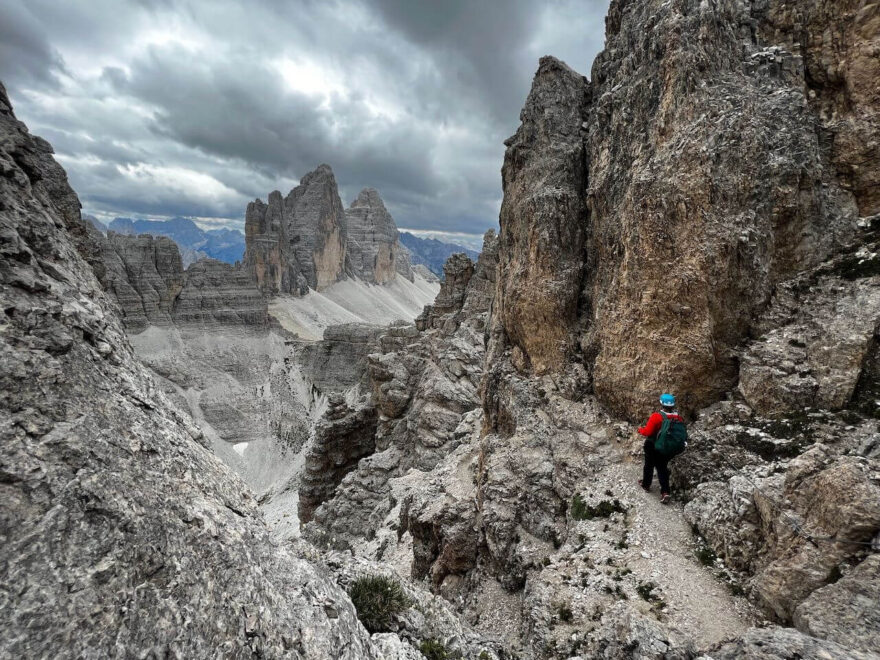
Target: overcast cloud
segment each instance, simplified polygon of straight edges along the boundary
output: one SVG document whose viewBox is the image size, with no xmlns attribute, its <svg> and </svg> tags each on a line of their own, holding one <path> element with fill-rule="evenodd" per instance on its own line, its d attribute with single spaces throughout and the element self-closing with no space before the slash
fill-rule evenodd
<svg viewBox="0 0 880 660">
<path fill-rule="evenodd" d="M 400 227 L 471 234 L 496 226 L 500 201 L 503 140 L 516 130 L 519 114 L 540 56 L 552 53 L 586 75 L 602 44 L 607 0 L 492 1 L 452 0 L 419 3 L 412 0 L 328 1 L 0 0 L 0 74 L 20 119 L 52 143 L 86 209 L 100 216 L 165 217 L 184 214 L 212 224 L 241 228 L 246 203 L 277 188 L 286 193 L 308 171 L 325 161 L 333 167 L 346 205 L 366 186 L 377 187 Z"/>
</svg>

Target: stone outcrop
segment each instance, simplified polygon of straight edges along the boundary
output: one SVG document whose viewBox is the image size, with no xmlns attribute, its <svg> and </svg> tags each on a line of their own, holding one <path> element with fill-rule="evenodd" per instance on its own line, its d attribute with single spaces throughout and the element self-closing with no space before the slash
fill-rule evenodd
<svg viewBox="0 0 880 660">
<path fill-rule="evenodd" d="M 98 234 L 92 238 L 102 247 L 104 273 L 101 284 L 117 300 L 127 331 L 131 334 L 139 333 L 149 326 L 198 326 L 204 328 L 242 325 L 265 328 L 269 322 L 267 304 L 248 273 L 241 268 L 211 259 L 202 259 L 183 271 L 179 247 L 169 238 L 144 234 L 136 236 L 118 234 L 110 231 L 106 238 Z"/>
<path fill-rule="evenodd" d="M 370 325 L 353 323 L 331 326 L 325 330 L 321 342 L 302 342 L 298 357 L 304 376 L 317 388 L 323 392 L 343 391 L 365 381 L 368 365 L 368 356 L 379 348 L 379 337 L 383 332 L 382 328 Z"/>
<path fill-rule="evenodd" d="M 797 628 L 812 636 L 832 641 L 857 650 L 868 652 L 880 649 L 880 613 L 873 605 L 880 601 L 880 553 L 868 557 L 843 578 L 817 590 L 796 608 L 794 615 L 794 623 Z"/>
<path fill-rule="evenodd" d="M 366 188 L 360 192 L 357 198 L 345 212 L 347 243 L 347 253 L 350 261 L 352 272 L 356 277 L 375 284 L 385 284 L 391 282 L 398 274 L 412 281 L 413 275 L 408 252 L 400 245 L 397 229 L 393 219 L 385 207 L 377 191 L 371 188 Z"/>
<path fill-rule="evenodd" d="M 834 642 L 817 639 L 794 630 L 782 628 L 768 628 L 766 629 L 753 629 L 739 639 L 723 644 L 709 651 L 708 656 L 716 660 L 738 660 L 745 657 L 754 660 L 799 660 L 803 658 L 825 658 L 829 660 L 872 660 L 877 654 L 858 652 Z"/>
<path fill-rule="evenodd" d="M 425 306 L 423 313 L 416 320 L 416 326 L 420 331 L 430 328 L 439 328 L 446 319 L 451 317 L 462 308 L 468 283 L 474 273 L 475 264 L 465 254 L 457 253 L 449 258 L 444 266 L 444 278 L 440 290 L 433 304 Z"/>
<path fill-rule="evenodd" d="M 815 270 L 780 284 L 777 288 L 771 306 L 755 325 L 756 340 L 749 343 L 742 353 L 738 388 L 751 407 L 762 415 L 785 416 L 795 415 L 807 408 L 838 410 L 848 407 L 854 398 L 861 373 L 876 342 L 875 337 L 880 327 L 880 260 L 877 255 L 880 245 L 880 215 L 865 220 L 858 242 L 847 251 Z"/>
<path fill-rule="evenodd" d="M 357 466 L 358 461 L 375 450 L 376 408 L 367 405 L 350 408 L 341 395 L 332 395 L 329 400 L 327 411 L 315 428 L 313 442 L 306 456 L 299 494 L 298 512 L 301 522 L 305 523 L 311 520 L 313 512 L 321 503 L 330 498 L 343 477 Z"/>
<path fill-rule="evenodd" d="M 186 326 L 198 325 L 204 328 L 236 326 L 265 327 L 269 324 L 267 304 L 260 292 L 255 286 L 249 274 L 242 269 L 214 259 L 201 259 L 185 270 L 183 287 L 174 301 L 172 317 L 175 324 Z"/>
<path fill-rule="evenodd" d="M 595 60 L 590 84 L 556 60 L 543 59 L 516 135 L 508 141 L 501 220 L 501 268 L 494 316 L 498 350 L 523 373 L 564 372 L 571 357 L 585 366 L 587 377 L 600 399 L 615 411 L 636 418 L 651 404 L 660 388 L 678 391 L 687 410 L 711 403 L 737 382 L 736 347 L 748 336 L 752 319 L 767 305 L 776 282 L 822 261 L 852 235 L 857 217 L 872 214 L 869 189 L 855 182 L 850 165 L 864 161 L 861 146 L 844 156 L 825 146 L 849 143 L 853 122 L 868 132 L 876 117 L 875 91 L 863 91 L 871 66 L 863 56 L 872 47 L 871 10 L 859 11 L 854 3 L 817 3 L 800 12 L 774 2 L 758 7 L 727 0 L 712 8 L 695 0 L 669 4 L 658 1 L 636 3 L 613 2 L 608 13 L 606 48 Z M 814 70 L 840 47 L 846 52 L 843 70 L 815 75 L 846 84 L 815 83 Z M 823 40 L 821 24 L 844 35 L 843 42 Z M 700 47 L 678 35 L 700 35 Z M 873 164 L 857 178 L 870 181 Z M 828 108 L 848 106 L 836 114 Z"/>
<path fill-rule="evenodd" d="M 253 276 L 261 290 L 267 293 L 284 293 L 305 294 L 309 288 L 320 290 L 338 281 L 351 272 L 346 250 L 347 240 L 345 211 L 339 197 L 337 184 L 331 168 L 325 164 L 302 177 L 300 184 L 284 198 L 279 191 L 271 192 L 267 204 L 258 199 L 248 205 L 245 220 L 245 234 L 246 246 L 244 266 Z"/>
<path fill-rule="evenodd" d="M 14 116 L 4 90 L 0 87 L 0 292 L 5 318 L 0 340 L 0 447 L 3 489 L 0 512 L 4 557 L 0 570 L 2 589 L 0 655 L 7 657 L 70 657 L 127 655 L 180 656 L 370 658 L 379 657 L 345 593 L 308 561 L 274 544 L 250 493 L 234 474 L 199 443 L 199 434 L 157 389 L 151 376 L 135 359 L 121 323 L 89 264 L 99 262 L 99 253 L 79 215 L 79 204 L 46 142 L 31 137 Z"/>
<path fill-rule="evenodd" d="M 147 235 L 131 236 L 109 232 L 106 238 L 102 240 L 103 256 L 106 272 L 101 284 L 118 300 L 124 321 L 131 332 L 137 332 L 151 325 L 171 325 L 174 300 L 183 288 L 183 269 L 179 249 L 170 238 Z"/>
<path fill-rule="evenodd" d="M 585 193 L 587 186 L 587 164 L 583 127 L 590 105 L 590 88 L 585 78 L 554 58 L 544 57 L 541 61 L 532 89 L 521 113 L 522 123 L 515 136 L 506 141 L 507 148 L 502 174 L 504 194 L 499 222 L 501 226 L 496 304 L 493 314 L 497 326 L 503 327 L 506 341 L 516 352 L 521 366 L 527 366 L 537 374 L 560 370 L 570 357 L 575 341 L 574 333 L 584 264 L 584 246 L 589 231 Z M 501 347 L 493 347 L 491 362 Z"/>
<path fill-rule="evenodd" d="M 425 530 L 426 549 L 416 552 L 430 554 L 432 524 L 422 504 L 433 499 L 437 491 L 417 481 L 401 490 L 393 484 L 411 470 L 430 472 L 444 460 L 469 444 L 478 427 L 479 392 L 485 346 L 485 329 L 495 288 L 486 285 L 495 280 L 497 238 L 489 231 L 477 265 L 461 254 L 451 257 L 446 269 L 447 279 L 434 305 L 428 308 L 418 327 L 403 324 L 392 326 L 380 337 L 380 350 L 368 357 L 369 402 L 379 413 L 375 434 L 375 453 L 361 460 L 337 487 L 333 496 L 314 511 L 313 519 L 304 532 L 317 540 L 334 539 L 334 545 L 345 546 L 365 538 L 375 546 L 373 553 L 384 543 L 389 543 L 386 517 L 400 518 L 402 529 Z M 416 577 L 421 577 L 430 569 L 432 561 L 420 561 Z M 475 512 L 472 501 L 452 506 L 468 509 L 470 516 Z M 443 513 L 435 506 L 433 510 L 438 516 Z"/>
</svg>

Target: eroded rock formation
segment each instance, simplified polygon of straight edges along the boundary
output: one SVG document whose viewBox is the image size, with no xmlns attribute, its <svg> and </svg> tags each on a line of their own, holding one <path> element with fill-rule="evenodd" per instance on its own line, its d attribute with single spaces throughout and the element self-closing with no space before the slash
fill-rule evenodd
<svg viewBox="0 0 880 660">
<path fill-rule="evenodd" d="M 339 197 L 337 185 L 331 168 L 325 163 L 303 177 L 299 185 L 283 198 L 278 190 L 270 193 L 267 203 L 257 200 L 248 205 L 245 220 L 245 234 L 246 246 L 244 266 L 253 276 L 261 290 L 267 293 L 287 293 L 304 294 L 309 288 L 323 289 L 344 277 L 349 270 L 346 252 L 345 212 Z"/>
<path fill-rule="evenodd" d="M 385 207 L 377 191 L 371 187 L 361 191 L 357 198 L 346 211 L 347 251 L 350 260 L 352 271 L 356 276 L 368 282 L 384 284 L 393 280 L 398 274 L 412 281 L 413 275 L 408 251 L 400 245 L 397 229 L 393 219 Z"/>
<path fill-rule="evenodd" d="M 781 279 L 821 262 L 854 232 L 857 217 L 873 214 L 869 189 L 852 181 L 851 166 L 864 168 L 859 181 L 876 176 L 873 164 L 859 166 L 872 142 L 845 150 L 854 131 L 870 131 L 876 121 L 876 91 L 863 91 L 871 66 L 863 55 L 871 48 L 873 11 L 821 2 L 795 12 L 775 2 L 761 9 L 733 1 L 710 6 L 693 2 L 611 3 L 606 48 L 595 60 L 590 84 L 557 61 L 543 59 L 516 135 L 509 142 L 504 173 L 505 197 L 501 218 L 502 269 L 495 318 L 517 370 L 562 372 L 570 355 L 586 366 L 597 396 L 616 412 L 638 417 L 660 387 L 686 393 L 686 408 L 708 404 L 737 382 L 736 350 Z M 814 71 L 833 57 L 843 62 L 833 73 Z M 829 25 L 842 41 L 823 39 L 820 25 Z M 559 238 L 560 258 L 541 260 Z M 529 326 L 546 309 L 555 322 Z M 518 301 L 528 299 L 539 313 L 526 315 Z M 700 35 L 700 46 L 677 35 Z"/>
<path fill-rule="evenodd" d="M 135 359 L 121 323 L 89 264 L 99 253 L 79 215 L 79 204 L 46 142 L 33 138 L 14 116 L 4 89 L 0 89 L 0 281 L 5 323 L 0 338 L 0 459 L 4 494 L 0 508 L 4 555 L 0 571 L 2 590 L 0 655 L 12 657 L 76 657 L 138 653 L 160 656 L 203 657 L 218 653 L 228 656 L 372 658 L 378 656 L 344 592 L 307 561 L 272 543 L 249 489 L 199 442 L 199 434 L 157 389 L 150 375 Z"/>
</svg>

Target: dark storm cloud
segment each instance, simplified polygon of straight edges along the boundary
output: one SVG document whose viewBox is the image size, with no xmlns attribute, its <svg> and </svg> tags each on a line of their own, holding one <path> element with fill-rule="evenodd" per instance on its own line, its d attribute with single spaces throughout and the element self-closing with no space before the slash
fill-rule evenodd
<svg viewBox="0 0 880 660">
<path fill-rule="evenodd" d="M 104 214 L 226 218 L 239 227 L 246 201 L 277 188 L 285 191 L 317 164 L 328 161 L 334 168 L 346 204 L 365 186 L 377 187 L 401 227 L 477 233 L 497 223 L 503 140 L 514 131 L 539 56 L 550 52 L 585 73 L 601 44 L 606 0 L 528 2 L 524 0 L 419 2 L 408 0 L 266 2 L 143 0 L 95 0 L 61 3 L 48 0 L 1 0 L 0 9 L 0 72 L 21 117 L 53 143 L 87 209 Z"/>
</svg>

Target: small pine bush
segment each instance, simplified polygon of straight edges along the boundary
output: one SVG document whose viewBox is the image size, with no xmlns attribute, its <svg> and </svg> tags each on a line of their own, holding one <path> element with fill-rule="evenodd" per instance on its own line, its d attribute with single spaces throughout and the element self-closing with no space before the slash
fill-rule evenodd
<svg viewBox="0 0 880 660">
<path fill-rule="evenodd" d="M 442 643 L 435 639 L 431 639 L 427 640 L 423 640 L 420 645 L 419 650 L 424 657 L 428 660 L 447 660 L 451 657 Z"/>
<path fill-rule="evenodd" d="M 380 575 L 359 577 L 353 584 L 349 593 L 357 612 L 358 617 L 364 626 L 370 633 L 385 632 L 392 632 L 395 616 L 407 609 L 410 605 L 409 601 L 400 585 L 396 580 Z"/>
</svg>

